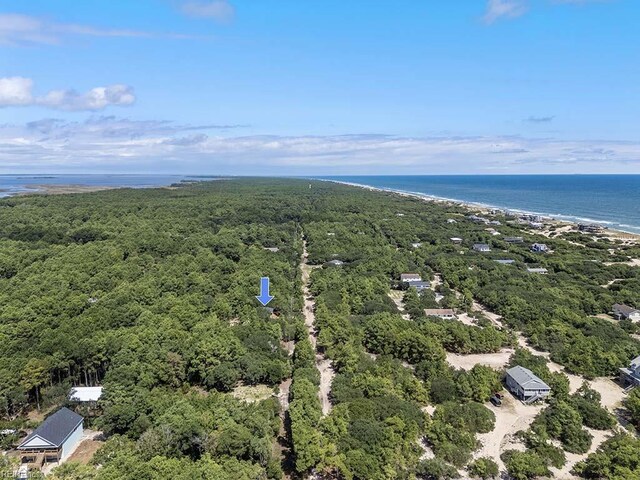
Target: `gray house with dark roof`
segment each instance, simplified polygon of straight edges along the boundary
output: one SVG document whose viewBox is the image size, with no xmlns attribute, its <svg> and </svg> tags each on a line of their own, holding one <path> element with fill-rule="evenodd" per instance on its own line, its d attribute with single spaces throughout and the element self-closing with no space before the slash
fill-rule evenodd
<svg viewBox="0 0 640 480">
<path fill-rule="evenodd" d="M 63 407 L 55 413 L 44 420 L 44 422 L 23 440 L 17 448 L 24 454 L 30 454 L 43 455 L 46 461 L 57 461 L 64 460 L 75 448 L 81 441 L 83 434 L 83 417 L 68 409 Z"/>
<path fill-rule="evenodd" d="M 620 368 L 620 384 L 625 388 L 632 388 L 640 385 L 640 355 L 631 361 L 629 368 Z"/>
<path fill-rule="evenodd" d="M 506 371 L 505 381 L 508 388 L 513 394 L 525 403 L 530 403 L 544 398 L 549 395 L 551 388 L 542 380 L 538 377 L 530 370 L 521 366 L 516 366 Z"/>
<path fill-rule="evenodd" d="M 405 282 L 408 286 L 409 287 L 413 287 L 419 292 L 421 292 L 430 288 L 430 282 L 426 281 L 411 280 L 407 282 Z"/>
<path fill-rule="evenodd" d="M 615 317 L 620 320 L 627 319 L 636 322 L 640 321 L 640 310 L 634 308 L 624 304 L 613 304 L 612 311 Z"/>
</svg>

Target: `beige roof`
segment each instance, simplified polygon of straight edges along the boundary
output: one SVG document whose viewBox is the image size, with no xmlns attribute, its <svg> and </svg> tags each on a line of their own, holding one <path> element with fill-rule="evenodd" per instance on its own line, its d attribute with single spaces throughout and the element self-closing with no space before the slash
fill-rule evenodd
<svg viewBox="0 0 640 480">
<path fill-rule="evenodd" d="M 420 275 L 421 274 L 413 273 L 402 273 L 400 276 L 401 281 L 405 282 L 410 281 L 421 281 L 422 279 Z"/>
<path fill-rule="evenodd" d="M 455 311 L 452 309 L 425 309 L 424 311 L 426 316 L 451 316 L 455 315 Z"/>
</svg>

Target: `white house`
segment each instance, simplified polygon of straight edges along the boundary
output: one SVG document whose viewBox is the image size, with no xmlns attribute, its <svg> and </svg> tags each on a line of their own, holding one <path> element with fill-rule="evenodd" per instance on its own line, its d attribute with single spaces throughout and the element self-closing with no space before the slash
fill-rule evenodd
<svg viewBox="0 0 640 480">
<path fill-rule="evenodd" d="M 17 448 L 24 454 L 42 454 L 45 458 L 45 462 L 59 462 L 67 458 L 80 442 L 83 435 L 83 417 L 64 407 L 43 421 L 44 422 L 23 440 Z"/>
<path fill-rule="evenodd" d="M 422 279 L 420 275 L 416 273 L 402 273 L 400 276 L 400 281 L 403 282 L 422 281 Z"/>
<path fill-rule="evenodd" d="M 490 246 L 484 243 L 477 243 L 473 245 L 473 250 L 480 252 L 486 253 L 491 251 Z"/>
</svg>

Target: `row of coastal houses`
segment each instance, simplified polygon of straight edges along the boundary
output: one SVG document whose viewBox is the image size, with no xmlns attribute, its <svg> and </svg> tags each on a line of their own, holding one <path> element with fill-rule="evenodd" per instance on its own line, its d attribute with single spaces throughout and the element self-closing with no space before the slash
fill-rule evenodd
<svg viewBox="0 0 640 480">
<path fill-rule="evenodd" d="M 541 243 L 533 243 L 530 248 L 531 251 L 537 253 L 545 253 L 549 251 L 548 245 Z M 484 253 L 492 251 L 490 247 L 487 243 L 474 243 L 472 247 L 474 251 Z M 517 243 L 519 242 L 512 241 L 511 243 Z M 521 238 L 519 237 L 509 237 L 512 238 Z M 455 239 L 451 239 L 452 241 Z"/>
</svg>

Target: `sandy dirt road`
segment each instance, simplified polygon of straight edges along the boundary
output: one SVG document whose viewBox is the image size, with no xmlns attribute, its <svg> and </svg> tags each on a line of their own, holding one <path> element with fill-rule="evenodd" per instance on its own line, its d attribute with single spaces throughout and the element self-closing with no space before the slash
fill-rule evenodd
<svg viewBox="0 0 640 480">
<path fill-rule="evenodd" d="M 316 351 L 316 366 L 320 374 L 319 396 L 322 407 L 323 417 L 330 413 L 332 406 L 330 399 L 331 386 L 335 373 L 330 360 L 317 350 L 317 331 L 315 323 L 315 300 L 311 294 L 309 289 L 311 272 L 315 267 L 308 264 L 308 257 L 307 246 L 305 241 L 301 265 L 303 286 L 304 304 L 304 312 L 305 326 L 307 327 L 309 340 Z"/>
</svg>

